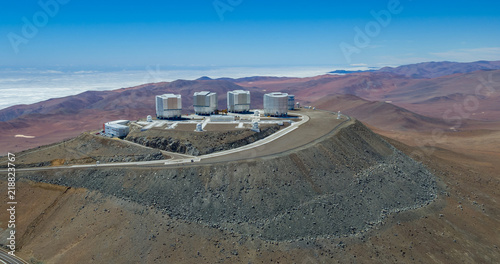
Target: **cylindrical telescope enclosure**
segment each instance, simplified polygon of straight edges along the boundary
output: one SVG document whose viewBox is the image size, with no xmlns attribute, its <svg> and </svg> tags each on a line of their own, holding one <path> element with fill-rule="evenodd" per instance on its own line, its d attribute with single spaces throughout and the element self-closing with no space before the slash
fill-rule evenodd
<svg viewBox="0 0 500 264">
<path fill-rule="evenodd" d="M 286 93 L 275 92 L 275 93 L 264 94 L 264 115 L 269 116 L 286 116 L 288 111 L 288 103 L 289 97 L 287 93 Z"/>
</svg>

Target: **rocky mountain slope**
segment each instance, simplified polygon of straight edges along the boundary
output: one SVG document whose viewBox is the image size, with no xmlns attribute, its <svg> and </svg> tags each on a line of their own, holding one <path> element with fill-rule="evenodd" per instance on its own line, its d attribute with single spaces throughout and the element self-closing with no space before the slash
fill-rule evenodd
<svg viewBox="0 0 500 264">
<path fill-rule="evenodd" d="M 17 168 L 33 167 L 70 165 L 83 164 L 94 164 L 97 162 L 103 163 L 120 162 L 145 161 L 168 159 L 168 155 L 163 154 L 159 150 L 130 144 L 124 141 L 116 139 L 112 139 L 87 133 L 84 133 L 72 139 L 16 153 L 16 160 Z M 0 162 L 0 167 L 6 167 L 6 163 L 4 159 Z"/>
<path fill-rule="evenodd" d="M 493 263 L 500 258 L 500 228 L 499 194 L 500 180 L 497 173 L 500 169 L 498 158 L 499 133 L 493 138 L 486 140 L 482 133 L 473 134 L 466 132 L 458 133 L 445 144 L 441 143 L 435 151 L 429 151 L 420 159 L 438 179 L 439 191 L 437 200 L 424 208 L 388 215 L 380 225 L 375 225 L 371 231 L 355 236 L 332 238 L 302 239 L 291 241 L 272 241 L 254 236 L 237 235 L 230 230 L 222 230 L 200 223 L 173 218 L 153 206 L 146 207 L 139 203 L 94 191 L 33 182 L 20 179 L 17 183 L 19 191 L 17 198 L 22 205 L 18 209 L 18 233 L 23 235 L 18 241 L 21 250 L 16 253 L 30 262 L 59 263 L 180 263 L 381 263 Z M 388 141 L 408 155 L 422 151 L 422 146 L 411 147 L 393 140 Z M 410 138 L 428 138 L 427 134 L 410 134 Z M 6 225 L 6 214 L 0 214 L 0 225 Z M 7 182 L 0 180 L 0 188 L 7 188 Z M 7 203 L 6 195 L 0 201 Z M 144 180 L 139 174 L 137 181 Z"/>
<path fill-rule="evenodd" d="M 133 128 L 130 134 L 124 139 L 149 147 L 162 150 L 195 156 L 208 154 L 220 151 L 233 149 L 250 144 L 256 141 L 264 138 L 278 131 L 281 127 L 277 125 L 269 125 L 261 126 L 260 132 L 255 132 L 248 129 L 221 131 L 205 131 L 202 133 L 193 132 L 193 128 L 191 131 L 185 131 L 173 130 L 165 131 L 165 129 L 152 129 L 145 131 L 140 131 L 140 129 Z"/>
<path fill-rule="evenodd" d="M 378 223 L 389 213 L 418 208 L 427 205 L 436 198 L 437 188 L 434 177 L 423 166 L 404 155 L 357 121 L 320 142 L 274 156 L 238 162 L 168 168 L 132 169 L 115 168 L 55 171 L 49 172 L 22 172 L 23 179 L 97 191 L 103 194 L 135 202 L 145 207 L 151 207 L 176 219 L 198 223 L 242 235 L 278 241 L 322 237 L 335 237 L 362 233 Z"/>
</svg>

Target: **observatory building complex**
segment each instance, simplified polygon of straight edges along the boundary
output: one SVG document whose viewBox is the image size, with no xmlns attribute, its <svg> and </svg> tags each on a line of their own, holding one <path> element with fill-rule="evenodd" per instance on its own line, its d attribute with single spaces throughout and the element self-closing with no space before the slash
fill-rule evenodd
<svg viewBox="0 0 500 264">
<path fill-rule="evenodd" d="M 215 113 L 218 107 L 218 102 L 217 95 L 218 94 L 207 91 L 204 91 L 200 92 L 195 92 L 194 94 L 193 103 L 194 109 L 196 114 L 206 115 L 210 114 Z"/>
<path fill-rule="evenodd" d="M 236 90 L 235 91 L 231 91 L 227 92 L 227 108 L 229 112 L 238 113 L 244 113 L 249 112 L 250 108 L 250 100 L 251 102 L 250 91 Z"/>
<path fill-rule="evenodd" d="M 289 96 L 287 93 L 275 92 L 273 93 L 269 93 L 264 95 L 264 115 L 269 116 L 286 116 L 288 112 L 289 106 Z"/>
<path fill-rule="evenodd" d="M 162 119 L 168 119 L 179 118 L 181 117 L 182 105 L 181 95 L 171 94 L 165 94 L 163 95 L 156 96 L 156 112 L 157 118 Z"/>
</svg>

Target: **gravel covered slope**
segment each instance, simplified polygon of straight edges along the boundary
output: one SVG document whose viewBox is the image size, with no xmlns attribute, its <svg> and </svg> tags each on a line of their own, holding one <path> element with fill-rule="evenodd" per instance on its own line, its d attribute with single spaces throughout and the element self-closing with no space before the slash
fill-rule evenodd
<svg viewBox="0 0 500 264">
<path fill-rule="evenodd" d="M 16 153 L 16 163 L 20 168 L 27 167 L 58 166 L 63 165 L 88 164 L 94 164 L 98 161 L 102 163 L 142 161 L 146 161 L 168 159 L 169 157 L 163 154 L 158 150 L 130 144 L 122 140 L 108 138 L 87 133 L 82 133 L 78 137 L 55 144 L 45 146 Z M 2 160 L 0 167 L 5 167 L 7 164 Z"/>
<path fill-rule="evenodd" d="M 386 213 L 421 207 L 431 202 L 436 196 L 436 185 L 434 177 L 421 165 L 397 150 L 358 121 L 323 141 L 307 148 L 285 153 L 278 156 L 262 158 L 249 161 L 173 168 L 102 169 L 70 170 L 52 172 L 22 173 L 22 177 L 33 180 L 75 187 L 83 187 L 149 206 L 153 206 L 176 218 L 198 222 L 251 236 L 257 236 L 272 240 L 290 240 L 322 236 L 339 236 L 357 233 L 370 227 L 380 221 Z"/>
<path fill-rule="evenodd" d="M 173 130 L 157 129 L 152 129 L 145 131 L 141 131 L 138 129 L 133 129 L 130 134 L 126 137 L 126 140 L 140 144 L 149 147 L 162 150 L 184 154 L 198 156 L 226 150 L 234 149 L 242 146 L 247 145 L 271 135 L 279 130 L 281 126 L 275 125 L 266 125 L 261 127 L 261 132 L 254 132 L 248 129 L 221 131 L 205 131 L 202 133 Z"/>
</svg>

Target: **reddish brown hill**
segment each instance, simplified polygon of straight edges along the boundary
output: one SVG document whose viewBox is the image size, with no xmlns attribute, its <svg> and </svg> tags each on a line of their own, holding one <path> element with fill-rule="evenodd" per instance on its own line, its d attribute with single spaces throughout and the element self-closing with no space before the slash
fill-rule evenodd
<svg viewBox="0 0 500 264">
<path fill-rule="evenodd" d="M 0 132 L 3 136 L 0 140 L 0 146 L 7 151 L 16 151 L 58 141 L 66 137 L 73 137 L 86 130 L 99 129 L 103 122 L 115 119 L 124 119 L 135 120 L 150 115 L 154 115 L 154 95 L 166 93 L 180 93 L 183 97 L 184 114 L 192 112 L 192 95 L 195 91 L 210 90 L 219 94 L 219 109 L 226 108 L 226 91 L 245 88 L 252 92 L 252 108 L 262 107 L 262 94 L 274 91 L 285 91 L 296 95 L 297 101 L 304 105 L 314 103 L 319 108 L 345 111 L 368 123 L 391 129 L 421 129 L 435 124 L 446 129 L 456 125 L 443 123 L 445 115 L 460 119 L 462 128 L 475 123 L 468 119 L 494 121 L 500 121 L 500 70 L 494 71 L 480 71 L 464 74 L 457 74 L 431 79 L 414 79 L 391 73 L 369 72 L 344 75 L 327 75 L 305 78 L 288 78 L 256 77 L 237 79 L 210 80 L 205 78 L 194 81 L 179 80 L 175 82 L 147 84 L 135 87 L 103 92 L 90 91 L 78 95 L 44 101 L 36 104 L 14 106 L 0 111 Z M 354 95 L 360 98 L 336 98 L 338 94 Z M 15 138 L 16 135 L 36 136 L 34 138 Z M 369 102 L 367 101 L 379 101 L 391 103 Z M 475 94 L 478 87 L 480 92 Z"/>
<path fill-rule="evenodd" d="M 159 94 L 170 93 L 180 93 L 183 98 L 184 113 L 190 113 L 192 108 L 192 95 L 196 91 L 210 90 L 219 94 L 219 109 L 226 109 L 226 94 L 228 90 L 243 89 L 234 83 L 223 80 L 206 80 L 188 81 L 180 80 L 175 82 L 149 84 L 112 91 L 90 91 L 78 95 L 61 98 L 53 99 L 30 105 L 18 105 L 0 111 L 0 134 L 1 132 L 0 144 L 2 151 L 0 155 L 9 151 L 12 152 L 60 141 L 65 138 L 76 136 L 84 131 L 100 129 L 104 122 L 117 119 L 125 119 L 134 120 L 155 114 L 155 104 L 154 97 Z M 251 89 L 254 107 L 262 107 L 262 93 L 255 89 Z M 34 136 L 35 138 L 14 137 L 17 135 Z"/>
<path fill-rule="evenodd" d="M 378 98 L 391 93 L 393 89 L 417 80 L 412 80 L 408 78 L 388 73 L 357 73 L 346 75 L 325 75 L 307 78 L 293 78 L 277 80 L 267 80 L 247 82 L 238 82 L 239 85 L 247 87 L 258 87 L 268 92 L 273 91 L 282 91 L 295 94 L 299 99 L 305 102 L 312 102 L 320 99 L 327 95 L 338 94 L 350 94 L 359 96 L 365 98 Z"/>
<path fill-rule="evenodd" d="M 429 130 L 432 128 L 449 128 L 441 120 L 420 115 L 389 103 L 365 100 L 356 96 L 350 95 L 337 95 L 333 96 L 328 96 L 313 103 L 314 106 L 318 108 L 334 111 L 340 111 L 349 115 L 355 117 L 363 122 L 381 129 L 388 130 L 400 130 L 404 131 L 411 130 Z"/>
<path fill-rule="evenodd" d="M 431 79 L 414 79 L 390 73 L 370 72 L 350 74 L 341 76 L 327 75 L 310 78 L 295 78 L 276 80 L 266 80 L 237 83 L 247 87 L 257 87 L 265 91 L 283 91 L 293 93 L 299 101 L 306 103 L 314 102 L 328 96 L 338 94 L 346 94 L 355 95 L 370 101 L 386 101 L 419 114 L 442 119 L 445 113 L 453 114 L 461 114 L 460 118 L 483 120 L 500 120 L 500 109 L 498 105 L 500 98 L 500 70 L 492 71 L 479 71 L 463 74 L 457 74 Z M 466 107 L 470 110 L 463 113 Z"/>
<path fill-rule="evenodd" d="M 44 115 L 55 114 L 60 115 L 71 114 L 78 114 L 88 109 L 111 111 L 127 112 L 132 117 L 138 118 L 137 113 L 141 116 L 153 113 L 155 105 L 154 98 L 156 95 L 170 92 L 173 93 L 180 93 L 183 97 L 183 105 L 186 112 L 192 109 L 192 94 L 197 91 L 208 90 L 219 93 L 219 107 L 221 109 L 226 107 L 226 93 L 230 90 L 241 89 L 243 88 L 234 83 L 222 80 L 198 81 L 191 81 L 179 80 L 175 82 L 148 84 L 130 88 L 126 88 L 113 91 L 88 91 L 77 95 L 54 99 L 49 100 L 29 105 L 19 105 L 7 108 L 0 111 L 0 121 L 10 121 L 22 116 L 29 118 L 29 115 L 38 114 Z M 255 104 L 259 105 L 259 99 Z"/>
<path fill-rule="evenodd" d="M 500 120 L 500 108 L 498 107 L 500 100 L 500 70 L 493 71 L 479 71 L 471 73 L 446 76 L 429 80 L 423 80 L 400 88 L 386 97 L 386 100 L 390 100 L 400 106 L 420 114 L 442 118 L 445 113 L 449 112 L 454 115 L 459 115 L 463 118 L 468 118 L 480 120 Z"/>
<path fill-rule="evenodd" d="M 447 131 L 451 132 L 463 130 L 478 129 L 497 129 L 500 122 L 486 122 L 468 119 L 462 119 L 459 123 L 454 120 L 448 123 L 443 118 L 436 118 L 420 115 L 390 103 L 375 101 L 369 101 L 353 95 L 335 95 L 325 97 L 317 101 L 313 102 L 313 106 L 322 109 L 334 111 L 340 111 L 356 118 L 367 124 L 382 130 L 391 131 L 400 131 L 404 132 L 415 131 L 422 131 L 429 132 L 435 129 L 439 129 L 445 132 Z"/>
<path fill-rule="evenodd" d="M 0 121 L 10 121 L 23 115 L 34 114 L 65 114 L 63 113 L 73 114 L 83 109 L 87 108 L 91 105 L 102 100 L 114 92 L 108 91 L 97 92 L 93 91 L 88 91 L 77 95 L 60 98 L 51 99 L 38 103 L 27 105 L 17 105 L 1 110 L 0 111 Z"/>
</svg>

